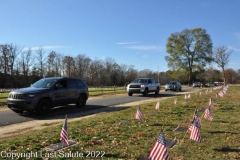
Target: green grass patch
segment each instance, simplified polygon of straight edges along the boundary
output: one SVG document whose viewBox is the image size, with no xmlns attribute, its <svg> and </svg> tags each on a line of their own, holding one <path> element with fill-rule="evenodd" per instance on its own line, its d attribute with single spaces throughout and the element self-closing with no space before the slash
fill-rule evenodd
<svg viewBox="0 0 240 160">
<path fill-rule="evenodd" d="M 89 95 L 91 96 L 95 96 L 104 95 L 113 94 L 126 93 L 126 90 L 123 88 L 117 88 L 111 87 L 113 88 L 89 88 Z"/>
<path fill-rule="evenodd" d="M 7 99 L 9 93 L 7 92 L 0 92 L 0 105 L 2 103 L 6 103 Z"/>
<path fill-rule="evenodd" d="M 63 152 L 67 153 L 71 152 L 76 153 L 82 153 L 86 155 L 91 151 L 94 153 L 98 152 L 105 153 L 102 159 L 137 159 L 141 157 L 147 157 L 162 128 L 164 129 L 165 138 L 178 140 L 177 145 L 171 149 L 168 149 L 169 155 L 171 159 L 204 159 L 219 160 L 240 159 L 240 139 L 239 141 L 240 131 L 239 115 L 240 109 L 240 86 L 230 86 L 225 97 L 218 99 L 215 98 L 216 90 L 211 93 L 205 93 L 201 96 L 196 97 L 195 93 L 191 93 L 191 97 L 187 102 L 184 98 L 184 95 L 177 96 L 178 101 L 175 106 L 173 102 L 175 96 L 164 100 L 160 100 L 160 107 L 158 111 L 155 110 L 156 102 L 140 105 L 143 116 L 143 121 L 139 121 L 134 118 L 138 106 L 132 106 L 121 111 L 101 113 L 93 117 L 87 118 L 81 120 L 68 123 L 68 128 L 69 138 L 79 143 L 64 149 Z M 0 139 L 0 151 L 9 152 L 16 152 L 20 153 L 34 151 L 45 155 L 52 153 L 43 149 L 52 144 L 59 142 L 59 136 L 62 125 L 57 126 L 38 131 L 30 131 L 24 134 L 19 135 L 15 137 Z M 189 127 L 196 107 L 198 110 L 205 109 L 211 96 L 213 97 L 214 105 L 211 109 L 213 121 L 209 121 L 205 119 L 201 118 L 202 127 L 200 131 L 203 141 L 202 143 L 198 143 L 189 139 L 190 133 L 172 132 L 178 126 Z M 128 123 L 120 125 L 115 125 L 125 119 Z M 54 159 L 80 159 L 78 158 L 69 158 L 55 157 Z M 203 112 L 200 112 L 198 116 L 202 117 Z M 45 124 L 47 127 L 49 124 Z"/>
</svg>

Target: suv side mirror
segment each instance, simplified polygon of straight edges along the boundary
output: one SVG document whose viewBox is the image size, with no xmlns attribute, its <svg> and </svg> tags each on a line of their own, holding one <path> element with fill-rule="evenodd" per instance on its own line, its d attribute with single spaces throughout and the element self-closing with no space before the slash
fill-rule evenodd
<svg viewBox="0 0 240 160">
<path fill-rule="evenodd" d="M 57 83 L 56 86 L 57 90 L 59 88 L 62 88 L 62 85 L 59 83 Z"/>
</svg>

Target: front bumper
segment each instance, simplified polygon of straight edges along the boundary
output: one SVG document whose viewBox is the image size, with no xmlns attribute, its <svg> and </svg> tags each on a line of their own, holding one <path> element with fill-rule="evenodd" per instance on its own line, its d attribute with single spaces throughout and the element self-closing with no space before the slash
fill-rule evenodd
<svg viewBox="0 0 240 160">
<path fill-rule="evenodd" d="M 174 86 L 165 86 L 165 90 L 170 90 L 174 89 Z"/>
<path fill-rule="evenodd" d="M 145 89 L 146 88 L 128 88 L 127 91 L 129 93 L 144 93 Z"/>
<path fill-rule="evenodd" d="M 35 105 L 34 101 L 24 100 L 19 100 L 8 98 L 7 101 L 7 105 L 9 108 L 15 110 L 13 109 L 17 110 L 15 109 L 20 110 L 25 110 L 29 111 L 30 110 L 34 110 Z"/>
</svg>

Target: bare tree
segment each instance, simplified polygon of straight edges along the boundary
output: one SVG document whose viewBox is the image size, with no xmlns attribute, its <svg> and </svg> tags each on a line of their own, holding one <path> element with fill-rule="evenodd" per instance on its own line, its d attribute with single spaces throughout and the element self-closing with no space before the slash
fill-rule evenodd
<svg viewBox="0 0 240 160">
<path fill-rule="evenodd" d="M 226 81 L 225 68 L 229 61 L 229 58 L 231 54 L 233 51 L 234 50 L 230 50 L 225 46 L 220 46 L 216 48 L 213 53 L 212 59 L 222 70 L 224 81 L 224 85 L 226 85 Z"/>
<path fill-rule="evenodd" d="M 57 52 L 53 51 L 49 53 L 47 61 L 48 70 L 47 75 L 48 77 L 53 76 L 55 75 L 54 66 L 54 62 L 56 57 L 56 53 Z"/>
<path fill-rule="evenodd" d="M 25 80 L 24 82 L 24 86 L 29 85 L 28 82 L 29 73 L 32 65 L 33 60 L 32 55 L 32 51 L 30 47 L 28 50 L 21 53 L 21 60 L 20 60 L 22 72 L 23 75 Z"/>
<path fill-rule="evenodd" d="M 68 77 L 70 77 L 76 74 L 74 72 L 75 65 L 73 57 L 69 56 L 64 56 L 63 60 L 62 61 L 65 68 L 65 73 L 67 73 Z"/>
<path fill-rule="evenodd" d="M 1 53 L 0 65 L 0 69 L 3 70 L 3 76 L 4 88 L 8 87 L 7 86 L 7 73 L 9 70 L 9 61 L 8 63 L 9 58 L 8 45 L 1 45 L 1 51 L 2 55 Z"/>
<path fill-rule="evenodd" d="M 44 75 L 44 66 L 45 60 L 44 56 L 45 52 L 44 52 L 42 47 L 41 47 L 36 51 L 37 55 L 37 59 L 39 63 L 40 71 L 40 75 L 42 79 Z"/>
</svg>

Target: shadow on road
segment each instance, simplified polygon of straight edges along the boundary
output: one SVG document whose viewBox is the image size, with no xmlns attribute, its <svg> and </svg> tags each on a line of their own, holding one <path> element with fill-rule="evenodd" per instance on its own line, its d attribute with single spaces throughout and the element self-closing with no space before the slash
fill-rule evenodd
<svg viewBox="0 0 240 160">
<path fill-rule="evenodd" d="M 31 113 L 25 112 L 23 114 L 19 114 L 20 116 L 31 119 L 42 120 L 47 120 L 60 119 L 65 118 L 66 114 L 68 117 L 69 118 L 77 118 L 87 116 L 94 114 L 97 114 L 103 112 L 112 112 L 121 110 L 129 108 L 130 107 L 123 106 L 113 107 L 97 105 L 87 105 L 83 108 L 79 108 L 74 105 L 69 105 L 67 106 L 57 107 L 50 110 L 48 114 L 45 116 L 40 116 L 34 113 L 30 112 Z"/>
</svg>

